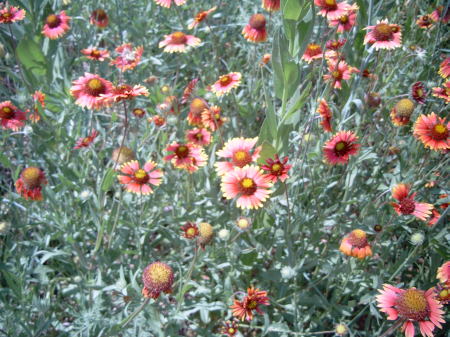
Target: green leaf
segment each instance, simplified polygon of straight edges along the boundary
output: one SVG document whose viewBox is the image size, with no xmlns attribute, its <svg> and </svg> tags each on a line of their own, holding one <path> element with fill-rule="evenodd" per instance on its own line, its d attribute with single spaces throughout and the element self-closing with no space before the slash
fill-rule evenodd
<svg viewBox="0 0 450 337">
<path fill-rule="evenodd" d="M 265 164 L 266 160 L 270 158 L 273 158 L 276 153 L 277 153 L 275 148 L 269 143 L 266 141 L 265 140 L 262 144 L 262 149 L 260 153 L 260 156 L 257 161 L 258 164 L 261 165 Z"/>
<path fill-rule="evenodd" d="M 303 4 L 303 0 L 286 0 L 284 5 L 283 8 L 283 14 L 285 19 L 290 20 L 298 20 L 302 11 Z"/>
<path fill-rule="evenodd" d="M 101 186 L 101 188 L 104 192 L 108 191 L 112 184 L 114 180 L 116 172 L 111 168 L 109 168 L 104 177 Z"/>
<path fill-rule="evenodd" d="M 20 41 L 16 49 L 17 56 L 19 60 L 22 65 L 25 72 L 30 81 L 35 83 L 42 77 L 46 76 L 47 72 L 47 60 L 38 44 L 30 38 L 26 37 Z"/>
</svg>

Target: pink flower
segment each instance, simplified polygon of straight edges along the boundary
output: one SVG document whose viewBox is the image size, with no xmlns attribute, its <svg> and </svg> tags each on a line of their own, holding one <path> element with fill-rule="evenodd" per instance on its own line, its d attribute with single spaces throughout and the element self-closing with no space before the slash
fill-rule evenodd
<svg viewBox="0 0 450 337">
<path fill-rule="evenodd" d="M 201 146 L 206 146 L 210 144 L 211 142 L 211 133 L 205 129 L 201 128 L 194 128 L 196 129 L 189 130 L 187 131 L 186 136 L 186 140 L 191 143 Z"/>
<path fill-rule="evenodd" d="M 177 168 L 186 170 L 191 173 L 195 172 L 201 167 L 205 166 L 207 162 L 207 156 L 202 148 L 192 143 L 181 144 L 174 142 L 168 146 L 165 151 L 174 152 L 164 157 L 164 161 L 171 161 L 172 165 Z"/>
<path fill-rule="evenodd" d="M 238 72 L 233 72 L 228 74 L 220 76 L 218 80 L 211 87 L 211 91 L 213 92 L 218 96 L 224 95 L 229 93 L 232 89 L 238 87 L 240 84 L 242 75 Z"/>
<path fill-rule="evenodd" d="M 439 73 L 439 75 L 445 79 L 450 76 L 450 57 L 447 57 L 440 65 L 438 73 Z"/>
<path fill-rule="evenodd" d="M 160 169 L 155 169 L 157 165 L 152 161 L 147 161 L 142 169 L 139 167 L 139 163 L 134 160 L 123 164 L 120 170 L 124 175 L 118 175 L 118 179 L 120 183 L 125 185 L 126 190 L 133 193 L 147 195 L 153 193 L 151 185 L 156 186 L 160 186 L 163 175 L 163 173 Z"/>
<path fill-rule="evenodd" d="M 364 44 L 370 44 L 374 46 L 376 50 L 381 49 L 392 49 L 400 47 L 402 38 L 400 26 L 395 24 L 389 24 L 387 20 L 378 21 L 376 26 L 369 26 L 363 29 L 368 30 L 365 36 L 364 40 Z"/>
<path fill-rule="evenodd" d="M 224 197 L 228 199 L 237 198 L 236 203 L 239 208 L 257 209 L 262 206 L 272 192 L 269 188 L 273 186 L 266 178 L 261 170 L 256 166 L 244 166 L 243 168 L 237 167 L 232 171 L 230 171 L 223 176 L 222 179 L 221 187 Z"/>
<path fill-rule="evenodd" d="M 163 7 L 170 8 L 171 6 L 172 0 L 154 0 L 156 4 L 157 4 Z M 186 0 L 174 0 L 174 3 L 178 6 L 180 6 L 186 3 Z"/>
<path fill-rule="evenodd" d="M 126 84 L 122 84 L 113 88 L 110 92 L 106 94 L 102 94 L 100 99 L 103 100 L 105 105 L 110 105 L 110 104 L 119 102 L 123 100 L 128 100 L 138 96 L 148 96 L 149 94 L 148 90 L 144 87 L 140 85 L 135 85 L 132 87 Z"/>
<path fill-rule="evenodd" d="M 5 129 L 10 129 L 14 131 L 17 131 L 25 125 L 24 121 L 26 120 L 26 113 L 20 110 L 14 105 L 9 101 L 5 101 L 0 104 L 0 122 L 4 130 Z"/>
<path fill-rule="evenodd" d="M 346 14 L 345 14 L 338 18 L 331 20 L 329 20 L 329 27 L 333 27 L 337 26 L 337 33 L 342 33 L 345 31 L 349 31 L 354 27 L 356 23 L 357 11 L 359 8 L 356 4 L 352 4 L 354 5 L 351 5 Z"/>
<path fill-rule="evenodd" d="M 353 132 L 349 131 L 342 131 L 337 133 L 329 140 L 325 144 L 323 150 L 325 159 L 329 164 L 333 165 L 340 164 L 344 164 L 348 163 L 349 157 L 358 153 L 360 146 L 357 142 L 358 138 Z"/>
<path fill-rule="evenodd" d="M 398 201 L 399 203 L 391 202 L 391 204 L 398 215 L 408 215 L 410 214 L 424 221 L 430 216 L 433 205 L 426 203 L 419 203 L 414 200 L 416 195 L 416 192 L 409 196 L 410 192 L 410 186 L 406 184 L 400 183 L 393 187 L 392 192 L 392 197 Z"/>
<path fill-rule="evenodd" d="M 75 146 L 74 145 L 74 149 L 78 149 L 86 147 L 89 147 L 90 143 L 91 145 L 97 136 L 98 136 L 99 132 L 94 129 L 93 128 L 90 135 L 86 137 L 82 137 L 78 139 Z"/>
<path fill-rule="evenodd" d="M 83 55 L 87 56 L 87 58 L 92 60 L 103 61 L 107 58 L 109 58 L 109 52 L 106 50 L 99 50 L 95 48 L 91 47 L 90 48 L 82 49 L 81 52 Z"/>
<path fill-rule="evenodd" d="M 110 65 L 114 65 L 123 72 L 134 69 L 140 62 L 144 49 L 142 46 L 137 47 L 133 49 L 132 43 L 126 43 L 116 48 L 115 50 L 119 55 L 115 59 L 110 62 Z"/>
<path fill-rule="evenodd" d="M 414 337 L 415 333 L 414 322 L 418 322 L 421 335 L 428 337 L 433 337 L 433 331 L 435 327 L 442 328 L 441 323 L 445 323 L 443 317 L 444 311 L 440 309 L 443 307 L 435 298 L 434 288 L 424 291 L 413 288 L 405 289 L 400 289 L 388 284 L 384 284 L 382 290 L 379 290 L 380 294 L 376 296 L 377 304 L 381 311 L 388 315 L 387 320 L 395 320 L 399 319 L 406 320 L 402 327 L 406 337 Z"/>
<path fill-rule="evenodd" d="M 446 122 L 446 118 L 442 118 L 438 116 L 433 112 L 428 115 L 421 114 L 417 119 L 414 125 L 413 135 L 422 142 L 424 146 L 436 151 L 442 150 L 446 150 L 450 149 L 450 121 Z"/>
<path fill-rule="evenodd" d="M 193 35 L 187 35 L 184 33 L 179 31 L 168 35 L 165 35 L 165 39 L 159 43 L 159 48 L 164 48 L 164 52 L 171 53 L 183 53 L 187 52 L 190 47 L 195 47 L 201 44 L 201 40 Z"/>
<path fill-rule="evenodd" d="M 18 7 L 2 4 L 2 9 L 0 9 L 0 24 L 10 24 L 24 19 L 26 14 L 25 10 L 21 9 Z"/>
<path fill-rule="evenodd" d="M 448 261 L 438 268 L 437 273 L 437 277 L 441 283 L 448 283 L 450 280 L 450 261 Z"/>
<path fill-rule="evenodd" d="M 319 13 L 318 14 L 330 20 L 338 19 L 347 13 L 347 12 L 351 7 L 348 3 L 344 1 L 342 2 L 338 2 L 335 0 L 314 0 L 315 5 L 319 7 L 320 9 Z"/>
<path fill-rule="evenodd" d="M 62 11 L 58 14 L 50 14 L 46 19 L 42 32 L 45 36 L 51 39 L 56 39 L 64 35 L 70 28 L 69 24 L 71 19 L 72 18 L 66 15 L 65 11 Z"/>
<path fill-rule="evenodd" d="M 280 10 L 280 0 L 262 0 L 262 8 L 269 12 L 275 12 Z"/>
<path fill-rule="evenodd" d="M 262 165 L 261 168 L 269 172 L 264 175 L 271 183 L 276 183 L 278 179 L 283 182 L 289 177 L 287 173 L 292 166 L 293 165 L 287 165 L 288 160 L 287 156 L 280 160 L 278 154 L 275 154 L 274 159 L 270 158 L 266 159 L 266 165 Z"/>
<path fill-rule="evenodd" d="M 203 126 L 211 130 L 211 131 L 215 131 L 219 129 L 227 120 L 225 117 L 222 117 L 221 112 L 221 108 L 217 106 L 211 106 L 210 108 L 204 109 L 202 113 L 201 114 L 201 122 Z"/>
<path fill-rule="evenodd" d="M 350 80 L 352 73 L 356 73 L 360 71 L 358 69 L 348 65 L 345 61 L 339 60 L 329 59 L 328 66 L 329 74 L 323 75 L 324 80 L 328 81 L 332 81 L 332 84 L 335 89 L 341 89 L 342 87 L 341 80 Z"/>
<path fill-rule="evenodd" d="M 71 88 L 71 95 L 76 99 L 76 103 L 82 107 L 86 107 L 90 109 L 100 109 L 108 104 L 101 96 L 111 93 L 113 87 L 112 83 L 95 74 L 85 73 L 84 77 L 81 77 L 77 80 L 73 81 L 73 84 Z"/>
<path fill-rule="evenodd" d="M 217 151 L 217 157 L 228 159 L 230 161 L 218 161 L 215 165 L 218 175 L 222 176 L 231 171 L 236 167 L 241 168 L 247 165 L 254 163 L 259 158 L 260 152 L 262 148 L 259 146 L 255 148 L 258 138 L 234 138 L 228 141 L 221 150 Z"/>
<path fill-rule="evenodd" d="M 323 56 L 323 52 L 319 44 L 311 43 L 309 44 L 308 44 L 306 49 L 301 59 L 307 62 L 307 63 L 311 63 L 313 60 L 317 59 L 321 59 Z"/>
<path fill-rule="evenodd" d="M 206 11 L 202 11 L 196 14 L 196 15 L 191 23 L 189 24 L 188 29 L 192 29 L 196 27 L 208 17 L 208 15 L 215 11 L 217 8 L 216 6 Z"/>
<path fill-rule="evenodd" d="M 432 96 L 437 97 L 444 99 L 444 100 L 446 104 L 450 103 L 450 81 L 446 81 L 441 89 L 441 87 L 436 87 L 432 88 Z"/>
</svg>

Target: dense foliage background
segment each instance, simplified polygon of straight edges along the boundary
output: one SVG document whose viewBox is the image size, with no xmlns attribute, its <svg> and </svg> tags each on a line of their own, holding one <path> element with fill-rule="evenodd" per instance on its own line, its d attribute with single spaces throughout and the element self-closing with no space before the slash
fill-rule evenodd
<svg viewBox="0 0 450 337">
<path fill-rule="evenodd" d="M 437 72 L 449 45 L 448 25 L 440 23 L 426 31 L 416 25 L 417 16 L 432 12 L 443 1 L 357 0 L 359 8 L 356 27 L 342 35 L 348 40 L 343 49 L 347 63 L 362 70 L 367 68 L 377 78 L 365 78 L 358 73 L 339 90 L 332 89 L 321 78 L 327 71 L 325 60 L 309 64 L 300 60 L 308 43 L 315 42 L 324 47 L 327 40 L 338 37 L 310 0 L 282 1 L 282 11 L 267 15 L 269 40 L 258 45 L 245 40 L 240 33 L 252 14 L 264 12 L 259 1 L 187 1 L 186 5 L 165 9 L 148 0 L 124 1 L 17 0 L 9 2 L 26 10 L 26 20 L 11 25 L 13 38 L 6 25 L 0 26 L 0 51 L 1 101 L 10 100 L 22 109 L 31 108 L 31 96 L 36 89 L 46 93 L 46 106 L 38 123 L 29 123 L 20 131 L 1 130 L 0 176 L 1 192 L 0 220 L 11 226 L 0 234 L 0 336 L 218 336 L 223 321 L 231 318 L 232 295 L 252 285 L 267 292 L 271 303 L 251 323 L 245 322 L 239 329 L 242 336 L 304 336 L 312 332 L 329 331 L 325 336 L 333 336 L 336 323 L 346 324 L 351 336 L 378 336 L 392 324 L 377 310 L 374 296 L 384 283 L 427 290 L 436 285 L 436 269 L 450 258 L 448 211 L 431 227 L 413 217 L 396 215 L 391 205 L 391 188 L 398 182 L 410 183 L 419 200 L 437 205 L 449 201 L 438 196 L 449 193 L 449 154 L 428 150 L 412 136 L 411 125 L 400 128 L 393 125 L 388 114 L 400 96 L 409 94 L 411 85 L 421 80 L 429 90 L 443 83 Z M 113 171 L 112 153 L 123 141 L 123 112 L 120 105 L 94 112 L 76 106 L 70 92 L 71 83 L 88 71 L 117 83 L 122 75 L 127 84 L 146 84 L 151 96 L 136 98 L 130 106 L 145 108 L 149 116 L 159 113 L 157 106 L 169 95 L 180 97 L 189 80 L 200 78 L 196 93 L 221 109 L 229 120 L 220 133 L 225 141 L 235 137 L 259 137 L 264 160 L 275 152 L 288 157 L 292 165 L 286 185 L 278 183 L 272 196 L 260 210 L 239 210 L 234 201 L 222 198 L 220 179 L 214 171 L 215 154 L 222 146 L 219 133 L 215 132 L 212 144 L 206 148 L 209 164 L 192 175 L 163 162 L 164 149 L 171 141 L 184 139 L 188 105 L 183 106 L 180 114 L 167 116 L 167 124 L 162 127 L 130 115 L 130 129 L 125 144 L 136 152 L 139 162 L 154 159 L 166 172 L 161 185 L 148 197 L 124 192 Z M 334 130 L 352 130 L 358 135 L 362 151 L 345 165 L 332 167 L 323 162 L 322 147 L 330 135 L 323 132 L 316 110 L 319 98 L 326 98 L 332 107 Z M 163 261 L 175 269 L 174 293 L 152 301 L 129 325 L 117 330 L 117 324 L 131 314 L 142 302 L 142 270 L 153 261 Z M 106 62 L 96 63 L 81 56 L 80 49 L 99 45 L 111 51 L 126 41 L 145 48 L 141 63 L 134 70 L 121 73 Z M 192 34 L 202 39 L 202 45 L 184 54 L 166 54 L 158 46 L 164 35 L 177 31 L 187 31 L 187 24 L 197 11 L 218 7 Z M 376 51 L 363 43 L 365 27 L 385 18 L 402 27 L 402 48 Z M 41 166 L 48 179 L 42 202 L 27 201 L 15 192 L 14 183 L 25 166 Z M 197 255 L 190 274 L 196 243 L 183 238 L 180 227 L 188 221 L 212 223 L 214 230 L 229 229 L 231 235 L 218 237 Z M 357 228 L 367 231 L 374 255 L 361 261 L 347 256 L 337 250 L 344 235 Z M 46 16 L 64 9 L 72 18 L 70 31 L 61 39 L 49 40 L 40 33 Z M 242 84 L 230 94 L 219 98 L 205 89 L 227 72 L 242 72 Z M 429 95 L 426 104 L 416 106 L 412 121 L 420 114 L 434 112 L 445 118 L 449 111 L 443 100 Z M 102 30 L 89 23 L 90 12 L 100 6 L 109 14 L 110 24 Z M 92 127 L 101 133 L 89 149 L 73 150 L 77 138 L 86 136 Z M 379 92 L 383 103 L 375 109 L 368 106 L 364 97 L 369 91 Z M 242 232 L 234 225 L 239 215 L 252 218 L 252 229 Z M 411 243 L 411 234 L 423 233 L 424 243 Z M 448 336 L 449 322 L 440 330 L 435 330 L 435 336 Z M 261 67 L 261 57 L 270 52 L 272 61 Z M 151 74 L 159 79 L 153 85 L 144 82 Z M 376 224 L 383 227 L 378 233 L 373 229 Z"/>
</svg>

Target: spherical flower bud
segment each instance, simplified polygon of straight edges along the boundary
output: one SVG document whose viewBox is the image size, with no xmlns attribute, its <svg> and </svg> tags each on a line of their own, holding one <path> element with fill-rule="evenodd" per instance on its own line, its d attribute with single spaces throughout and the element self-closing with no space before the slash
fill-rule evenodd
<svg viewBox="0 0 450 337">
<path fill-rule="evenodd" d="M 373 230 L 376 232 L 381 232 L 383 229 L 384 228 L 380 225 L 378 224 L 373 226 Z"/>
<path fill-rule="evenodd" d="M 7 233 L 10 227 L 10 223 L 5 221 L 1 221 L 3 222 L 0 222 L 0 234 L 4 234 Z"/>
<path fill-rule="evenodd" d="M 143 296 L 147 298 L 151 298 L 155 299 L 158 298 L 161 292 L 171 293 L 174 279 L 174 274 L 172 268 L 166 264 L 161 262 L 154 262 L 149 265 L 144 269 L 143 274 L 143 278 L 144 287 L 142 291 Z"/>
<path fill-rule="evenodd" d="M 125 146 L 123 146 L 115 149 L 112 154 L 112 160 L 118 164 L 119 165 L 121 165 L 136 159 L 136 156 L 133 150 Z"/>
<path fill-rule="evenodd" d="M 226 241 L 228 240 L 230 236 L 230 232 L 229 230 L 224 228 L 224 229 L 219 230 L 218 235 L 221 240 Z"/>
<path fill-rule="evenodd" d="M 339 336 L 343 336 L 348 333 L 348 328 L 343 324 L 337 324 L 335 327 L 335 333 Z"/>
<path fill-rule="evenodd" d="M 166 85 L 165 85 L 161 87 L 161 92 L 165 94 L 170 92 L 170 87 Z"/>
<path fill-rule="evenodd" d="M 420 245 L 424 242 L 425 238 L 424 234 L 420 232 L 418 232 L 411 235 L 410 240 L 411 244 L 416 245 Z"/>
<path fill-rule="evenodd" d="M 250 229 L 252 225 L 251 221 L 249 218 L 243 217 L 239 217 L 236 222 L 236 224 L 239 230 L 244 231 L 246 231 Z"/>
<path fill-rule="evenodd" d="M 211 241 L 214 235 L 214 231 L 213 227 L 210 224 L 206 223 L 200 223 L 198 226 L 199 233 L 198 240 L 199 245 L 204 249 L 207 244 Z"/>
<path fill-rule="evenodd" d="M 90 197 L 91 193 L 89 190 L 85 190 L 81 192 L 79 196 L 80 196 L 80 199 L 85 200 L 86 200 Z"/>
</svg>

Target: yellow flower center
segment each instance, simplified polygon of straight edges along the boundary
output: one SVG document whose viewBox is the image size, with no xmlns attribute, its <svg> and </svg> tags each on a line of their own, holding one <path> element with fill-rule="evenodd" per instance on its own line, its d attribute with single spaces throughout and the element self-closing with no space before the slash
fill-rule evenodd
<svg viewBox="0 0 450 337">
<path fill-rule="evenodd" d="M 98 90 L 102 88 L 103 86 L 102 82 L 98 79 L 92 79 L 88 81 L 88 87 L 93 90 Z"/>
<path fill-rule="evenodd" d="M 335 145 L 335 149 L 338 151 L 341 151 L 345 149 L 346 145 L 345 142 L 339 142 Z"/>
<path fill-rule="evenodd" d="M 242 218 L 238 220 L 237 224 L 239 228 L 243 229 L 247 229 L 249 226 L 250 225 L 248 220 L 244 218 Z"/>
<path fill-rule="evenodd" d="M 155 284 L 161 285 L 165 284 L 169 282 L 171 273 L 170 269 L 164 266 L 157 264 L 151 266 L 148 271 L 148 275 Z"/>
<path fill-rule="evenodd" d="M 333 6 L 336 5 L 336 1 L 334 0 L 325 0 L 325 4 L 329 6 Z"/>
<path fill-rule="evenodd" d="M 23 170 L 22 175 L 21 175 L 24 182 L 29 188 L 34 188 L 40 186 L 41 182 L 41 171 L 39 168 L 35 167 L 28 167 Z"/>
<path fill-rule="evenodd" d="M 142 169 L 138 169 L 134 174 L 134 175 L 136 182 L 141 183 L 139 184 L 144 184 L 149 181 L 149 177 L 146 171 Z"/>
<path fill-rule="evenodd" d="M 10 107 L 6 106 L 7 107 L 3 107 L 0 111 L 0 118 L 8 119 L 12 117 L 14 114 L 14 112 Z"/>
<path fill-rule="evenodd" d="M 196 231 L 195 228 L 192 227 L 188 229 L 187 230 L 186 232 L 187 236 L 192 237 L 193 237 L 196 235 Z"/>
<path fill-rule="evenodd" d="M 434 128 L 435 132 L 439 134 L 441 134 L 445 133 L 447 129 L 446 128 L 445 126 L 441 124 L 437 124 Z"/>
<path fill-rule="evenodd" d="M 367 245 L 367 241 L 366 234 L 363 230 L 359 229 L 355 229 L 357 230 L 353 230 L 348 237 L 349 243 L 353 246 L 360 248 L 364 247 Z"/>
<path fill-rule="evenodd" d="M 142 116 L 146 113 L 142 110 L 143 109 L 137 108 L 133 110 L 133 113 L 137 116 Z"/>
<path fill-rule="evenodd" d="M 58 26 L 60 22 L 60 18 L 56 15 L 55 14 L 51 14 L 46 18 L 46 22 L 47 24 L 50 28 L 54 28 Z"/>
<path fill-rule="evenodd" d="M 247 306 L 247 308 L 252 310 L 256 308 L 257 306 L 257 302 L 254 300 L 253 300 L 249 302 Z"/>
<path fill-rule="evenodd" d="M 346 24 L 349 20 L 349 19 L 348 15 L 345 15 L 343 16 L 338 20 L 343 24 Z"/>
<path fill-rule="evenodd" d="M 175 151 L 176 155 L 180 158 L 186 158 L 188 156 L 189 152 L 189 151 L 188 147 L 184 145 L 180 145 Z"/>
<path fill-rule="evenodd" d="M 401 99 L 395 106 L 395 111 L 398 117 L 410 117 L 414 109 L 414 103 L 410 99 L 404 98 L 406 99 Z"/>
<path fill-rule="evenodd" d="M 418 97 L 422 97 L 423 95 L 423 90 L 419 88 L 418 90 L 417 88 L 416 94 Z"/>
<path fill-rule="evenodd" d="M 277 163 L 273 165 L 272 166 L 272 171 L 277 172 L 281 170 L 282 168 L 283 167 L 279 164 Z"/>
<path fill-rule="evenodd" d="M 245 188 L 250 188 L 254 186 L 254 183 L 252 179 L 250 178 L 244 178 L 241 183 L 241 185 Z"/>
<path fill-rule="evenodd" d="M 228 331 L 229 334 L 232 335 L 235 333 L 235 329 L 233 328 L 229 328 Z"/>
<path fill-rule="evenodd" d="M 187 40 L 187 39 L 186 35 L 182 32 L 173 32 L 171 36 L 172 43 L 177 44 L 185 44 Z"/>
<path fill-rule="evenodd" d="M 309 44 L 308 48 L 313 51 L 316 50 L 317 50 L 321 47 L 319 45 L 315 44 Z"/>
<path fill-rule="evenodd" d="M 251 163 L 252 159 L 250 155 L 247 151 L 239 150 L 240 151 L 236 151 L 233 156 L 233 161 L 234 165 L 242 168 L 243 167 Z"/>
<path fill-rule="evenodd" d="M 449 130 L 447 128 L 444 124 L 439 123 L 434 126 L 431 133 L 431 137 L 435 140 L 441 141 L 445 141 L 447 139 L 449 134 Z"/>
<path fill-rule="evenodd" d="M 215 115 L 214 113 L 214 118 L 217 120 L 221 119 L 220 118 L 220 114 L 216 113 Z"/>
<path fill-rule="evenodd" d="M 8 12 L 4 13 L 3 12 L 2 16 L 4 19 L 8 19 L 13 16 L 12 15 L 12 14 Z"/>
<path fill-rule="evenodd" d="M 412 288 L 407 290 L 401 295 L 401 297 L 400 301 L 403 308 L 403 309 L 407 309 L 409 311 L 414 313 L 421 312 L 427 309 L 427 301 L 422 291 Z"/>
<path fill-rule="evenodd" d="M 253 179 L 249 178 L 245 177 L 247 178 L 243 178 L 239 183 L 239 191 L 242 195 L 247 196 L 253 195 L 256 192 L 257 188 L 257 187 Z"/>
<path fill-rule="evenodd" d="M 439 294 L 439 297 L 442 299 L 446 299 L 450 294 L 450 292 L 447 290 L 446 289 L 442 290 Z"/>
<path fill-rule="evenodd" d="M 366 234 L 363 230 L 357 229 L 353 231 L 353 235 L 357 238 L 359 239 L 367 237 L 366 236 Z"/>
<path fill-rule="evenodd" d="M 222 86 L 225 86 L 231 83 L 232 79 L 231 76 L 227 75 L 222 75 L 224 76 L 221 76 L 219 81 Z"/>
<path fill-rule="evenodd" d="M 336 70 L 331 73 L 332 77 L 336 79 L 340 79 L 341 77 L 341 73 L 338 71 Z"/>
</svg>

